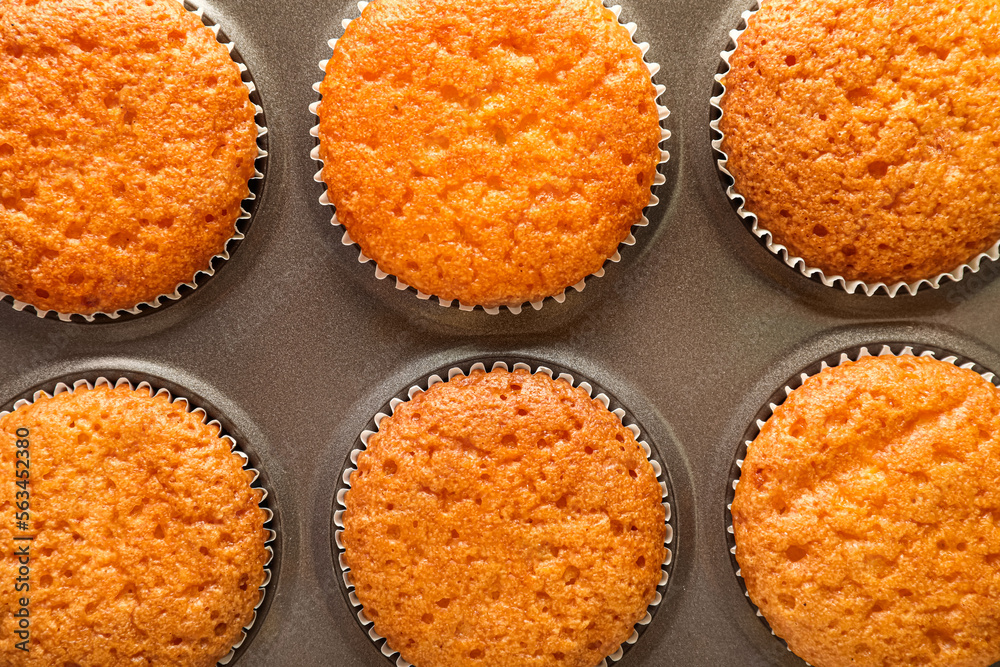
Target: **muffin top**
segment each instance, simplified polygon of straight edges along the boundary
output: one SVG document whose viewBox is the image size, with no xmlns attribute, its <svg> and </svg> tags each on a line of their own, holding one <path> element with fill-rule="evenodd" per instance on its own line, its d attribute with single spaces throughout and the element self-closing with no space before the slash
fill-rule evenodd
<svg viewBox="0 0 1000 667">
<path fill-rule="evenodd" d="M 339 219 L 358 246 L 384 270 L 425 293 L 471 306 L 517 305 L 557 294 L 600 269 L 647 206 L 660 152 L 656 94 L 641 53 L 614 15 L 596 0 L 543 0 L 527 3 L 504 0 L 375 0 L 348 26 L 326 68 L 318 114 L 322 175 Z"/>
<path fill-rule="evenodd" d="M 210 267 L 211 258 L 223 252 L 246 196 L 257 153 L 254 109 L 238 68 L 214 34 L 176 0 L 33 0 L 8 0 L 0 4 L 0 290 L 40 309 L 86 314 L 127 309 L 169 293 Z"/>
<path fill-rule="evenodd" d="M 82 388 L 21 407 L 0 419 L 0 469 L 5 470 L 0 496 L 5 520 L 0 523 L 0 580 L 14 583 L 18 570 L 15 549 L 30 544 L 30 591 L 17 593 L 10 584 L 0 587 L 0 652 L 7 667 L 51 667 L 55 665 L 100 665 L 110 667 L 143 664 L 211 667 L 237 643 L 259 600 L 267 555 L 259 490 L 251 488 L 247 472 L 216 426 L 206 425 L 182 403 L 125 386 Z M 16 458 L 30 461 L 30 543 L 13 540 L 15 502 L 20 502 L 14 476 Z M 24 596 L 30 600 L 30 652 L 15 650 L 17 619 L 12 617 Z M 27 429 L 27 448 L 15 447 L 25 433 Z"/>
<path fill-rule="evenodd" d="M 1000 161 L 1000 107 L 993 102 L 1000 94 L 1000 7 L 992 0 L 962 2 L 831 0 L 766 0 L 741 37 L 724 80 L 721 127 L 735 186 L 763 227 L 791 252 L 828 274 L 871 283 L 913 282 L 956 269 L 1000 240 L 1000 170 L 991 167 Z"/>
<path fill-rule="evenodd" d="M 665 512 L 654 470 L 629 429 L 582 390 L 540 374 L 496 370 L 457 377 L 416 395 L 383 421 L 360 456 L 346 497 L 343 534 L 344 556 L 364 612 L 392 648 L 417 667 L 463 665 L 593 667 L 628 638 L 654 596 L 665 557 Z"/>
<path fill-rule="evenodd" d="M 792 651 L 816 667 L 886 667 L 917 664 L 987 666 L 1000 659 L 1000 636 L 996 623 L 1000 608 L 1000 393 L 978 374 L 932 358 L 880 356 L 845 363 L 810 378 L 776 409 L 748 450 L 732 507 L 737 557 L 751 600 Z"/>
</svg>

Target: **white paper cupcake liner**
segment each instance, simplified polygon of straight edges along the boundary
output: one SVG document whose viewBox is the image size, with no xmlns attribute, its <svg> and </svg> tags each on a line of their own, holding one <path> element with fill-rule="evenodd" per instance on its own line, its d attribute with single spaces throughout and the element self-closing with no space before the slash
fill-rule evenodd
<svg viewBox="0 0 1000 667">
<path fill-rule="evenodd" d="M 0 299 L 11 303 L 15 310 L 33 312 L 40 318 L 45 318 L 51 313 L 61 321 L 69 322 L 76 318 L 90 323 L 102 318 L 116 320 L 127 315 L 139 315 L 180 299 L 187 295 L 181 290 L 194 290 L 215 274 L 222 262 L 230 260 L 230 245 L 237 244 L 245 238 L 246 223 L 253 215 L 249 210 L 257 197 L 252 188 L 242 202 L 239 215 L 233 222 L 233 234 L 225 243 L 222 250 L 210 259 L 207 267 L 198 271 L 187 281 L 178 284 L 172 293 L 160 295 L 150 301 L 141 302 L 130 308 L 107 312 L 98 312 L 90 314 L 66 313 L 40 308 L 0 291 Z M 178 0 L 186 9 L 194 14 L 215 34 L 217 39 L 226 47 L 240 71 L 254 107 L 257 136 L 257 155 L 255 159 L 255 173 L 249 182 L 262 180 L 265 176 L 257 167 L 259 161 L 267 157 L 268 153 L 259 143 L 267 131 L 262 107 L 253 101 L 256 87 L 245 64 L 233 53 L 236 44 L 220 36 L 220 26 L 206 16 L 203 9 L 190 0 Z"/>
<path fill-rule="evenodd" d="M 238 650 L 246 641 L 249 632 L 255 624 L 258 617 L 257 611 L 264 602 L 267 587 L 271 580 L 271 570 L 268 566 L 273 562 L 274 552 L 270 545 L 276 538 L 275 531 L 266 527 L 274 518 L 273 510 L 262 505 L 268 496 L 268 491 L 260 482 L 260 471 L 250 465 L 249 457 L 239 449 L 236 440 L 231 436 L 223 433 L 223 428 L 220 422 L 214 419 L 208 422 L 209 416 L 203 408 L 192 406 L 188 398 L 175 397 L 166 388 L 154 389 L 149 382 L 144 381 L 134 384 L 128 379 L 122 376 L 113 383 L 102 375 L 93 382 L 85 379 L 78 380 L 69 385 L 64 382 L 58 382 L 51 393 L 41 390 L 35 392 L 30 400 L 26 399 L 18 400 L 13 406 L 13 411 L 30 405 L 43 398 L 52 398 L 64 393 L 70 393 L 82 387 L 90 389 L 103 386 L 115 389 L 126 384 L 131 390 L 147 389 L 153 397 L 164 395 L 170 403 L 183 405 L 185 411 L 198 417 L 204 424 L 218 428 L 221 438 L 228 442 L 232 453 L 244 460 L 243 469 L 252 473 L 251 487 L 260 491 L 261 496 L 258 502 L 265 515 L 265 549 L 268 554 L 264 569 L 264 580 L 259 588 L 260 596 L 255 606 L 250 623 L 244 626 L 240 639 L 234 644 L 229 652 L 218 661 L 218 665 L 229 665 L 235 657 Z M 12 410 L 0 411 L 0 417 L 10 414 Z"/>
<path fill-rule="evenodd" d="M 662 601 L 673 567 L 673 553 L 669 545 L 673 544 L 676 521 L 669 500 L 671 491 L 669 477 L 653 455 L 650 445 L 641 438 L 640 429 L 622 407 L 611 408 L 611 399 L 604 393 L 595 393 L 594 387 L 588 381 L 579 381 L 567 372 L 557 374 L 543 365 L 520 362 L 509 364 L 504 361 L 495 361 L 489 370 L 525 370 L 532 374 L 540 373 L 582 389 L 590 396 L 604 405 L 631 431 L 651 464 L 661 487 L 666 526 L 665 538 L 666 556 L 661 566 L 661 577 L 654 596 L 644 617 L 637 622 L 630 637 L 597 666 L 606 667 L 620 660 L 628 649 L 636 643 L 651 621 L 656 609 Z M 351 485 L 351 477 L 357 468 L 358 455 L 367 448 L 369 440 L 377 431 L 383 419 L 394 413 L 400 404 L 444 380 L 439 374 L 435 373 L 396 396 L 378 413 L 373 418 L 375 430 L 364 430 L 360 435 L 345 467 L 337 493 L 333 519 L 335 530 L 336 559 L 348 600 L 355 609 L 357 618 L 371 640 L 387 659 L 398 667 L 413 667 L 375 631 L 355 593 L 350 571 L 344 560 L 345 547 L 342 540 L 344 511 L 346 507 L 346 495 Z M 455 366 L 447 370 L 447 379 L 466 375 L 477 370 L 486 372 L 486 362 L 475 362 L 468 370 Z"/>
<path fill-rule="evenodd" d="M 905 292 L 912 296 L 923 288 L 937 289 L 948 280 L 958 282 L 968 273 L 973 274 L 979 271 L 984 261 L 997 261 L 1000 257 L 1000 239 L 988 249 L 948 272 L 941 273 L 933 277 L 911 282 L 899 282 L 888 284 L 884 282 L 869 283 L 859 280 L 851 280 L 839 275 L 828 275 L 821 269 L 809 266 L 804 258 L 793 255 L 787 247 L 775 241 L 772 232 L 762 226 L 757 216 L 745 208 L 746 200 L 738 191 L 736 180 L 728 168 L 728 156 L 722 148 L 724 137 L 720 124 L 724 114 L 721 102 L 727 90 L 721 81 L 730 70 L 730 59 L 738 47 L 739 39 L 749 26 L 750 19 L 761 7 L 761 0 L 755 0 L 754 7 L 742 13 L 742 27 L 730 31 L 732 46 L 720 54 L 724 65 L 721 71 L 715 75 L 717 93 L 710 100 L 714 118 L 710 124 L 713 134 L 712 147 L 720 156 L 716 161 L 718 169 L 729 184 L 726 189 L 726 195 L 736 206 L 738 214 L 771 253 L 780 258 L 785 264 L 803 275 L 828 287 L 840 288 L 850 294 L 862 293 L 870 297 L 880 293 L 893 297 Z"/>
<path fill-rule="evenodd" d="M 472 311 L 478 308 L 492 315 L 498 315 L 503 308 L 514 314 L 520 314 L 525 306 L 529 305 L 535 310 L 540 310 L 547 301 L 564 302 L 569 288 L 579 292 L 585 288 L 587 279 L 604 277 L 607 262 L 618 263 L 621 259 L 620 246 L 631 246 L 637 242 L 631 231 L 600 269 L 559 293 L 537 301 L 527 301 L 520 304 L 491 307 L 465 305 L 456 300 L 449 300 L 422 292 L 404 282 L 399 278 L 384 271 L 358 247 L 359 253 L 358 260 L 361 264 L 370 262 L 374 265 L 376 278 L 380 280 L 392 277 L 398 290 L 410 290 L 421 300 L 435 299 L 442 307 L 456 307 L 462 311 Z M 644 61 L 650 45 L 646 42 L 638 43 L 633 38 L 638 25 L 634 23 L 622 24 L 620 18 L 622 7 L 615 5 L 607 9 L 613 12 L 643 56 L 643 61 L 650 73 L 650 79 L 655 89 L 654 102 L 657 108 L 660 124 L 670 115 L 669 110 L 658 101 L 665 91 L 665 86 L 657 84 L 653 78 L 660 69 L 658 64 Z M 320 101 L 310 104 L 309 110 L 317 119 L 317 123 L 309 132 L 317 141 L 309 156 L 320 165 L 314 177 L 314 181 L 325 185 L 322 178 L 323 164 L 319 150 L 319 122 L 318 109 Z M 664 184 L 665 178 L 657 165 L 650 193 L 650 198 L 645 208 L 656 206 L 660 199 L 652 192 L 652 188 Z M 341 242 L 346 246 L 357 245 L 345 228 Z M 639 220 L 632 224 L 632 228 L 648 226 L 649 221 L 644 212 Z M 661 126 L 659 145 L 669 139 L 672 133 Z M 334 207 L 325 189 L 319 200 L 322 205 Z M 669 161 L 669 152 L 661 149 L 658 166 Z M 370 2 L 361 1 L 357 4 L 359 15 Z M 335 227 L 341 226 L 335 211 L 330 223 Z M 319 62 L 319 69 L 325 74 L 328 60 Z M 329 39 L 328 46 L 334 50 L 338 39 Z M 343 19 L 342 25 L 345 30 L 353 19 Z M 312 85 L 315 92 L 320 94 L 320 81 Z"/>
<path fill-rule="evenodd" d="M 822 360 L 819 365 L 819 369 L 812 373 L 804 371 L 787 381 L 784 387 L 773 394 L 768 402 L 758 413 L 753 422 L 744 434 L 743 442 L 737 451 L 730 473 L 730 482 L 727 486 L 726 501 L 726 537 L 732 567 L 747 602 L 770 633 L 790 651 L 786 642 L 775 634 L 759 609 L 750 599 L 736 556 L 736 547 L 732 515 L 732 504 L 739 481 L 743 463 L 748 450 L 764 425 L 778 407 L 794 390 L 799 388 L 810 378 L 829 368 L 870 356 L 913 356 L 928 357 L 977 372 L 982 378 L 997 387 L 998 381 L 994 373 L 981 369 L 976 363 L 949 352 L 927 346 L 915 344 L 883 344 L 875 355 L 870 352 L 869 347 L 875 349 L 876 345 L 856 347 L 832 356 L 832 361 Z"/>
</svg>

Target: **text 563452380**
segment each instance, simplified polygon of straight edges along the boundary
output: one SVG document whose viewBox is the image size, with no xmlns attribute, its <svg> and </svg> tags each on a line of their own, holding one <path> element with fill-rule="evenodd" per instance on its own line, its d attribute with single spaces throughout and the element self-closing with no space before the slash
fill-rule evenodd
<svg viewBox="0 0 1000 667">
<path fill-rule="evenodd" d="M 30 431 L 26 428 L 19 428 L 16 432 L 15 477 L 14 530 L 14 554 L 18 564 L 14 586 L 17 597 L 14 615 L 16 622 L 15 634 L 19 640 L 15 644 L 16 649 L 28 652 L 30 645 L 30 544 L 34 537 L 30 533 L 31 526 L 30 517 Z"/>
</svg>

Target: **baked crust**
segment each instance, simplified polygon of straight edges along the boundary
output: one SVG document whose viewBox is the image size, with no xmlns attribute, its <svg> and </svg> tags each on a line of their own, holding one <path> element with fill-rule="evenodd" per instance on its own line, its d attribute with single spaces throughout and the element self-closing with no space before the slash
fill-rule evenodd
<svg viewBox="0 0 1000 667">
<path fill-rule="evenodd" d="M 773 239 L 827 274 L 873 283 L 914 282 L 954 270 L 1000 240 L 1000 172 L 991 166 L 1000 162 L 1000 108 L 992 102 L 1000 93 L 1000 8 L 991 0 L 961 2 L 830 0 L 765 0 L 740 39 L 724 81 L 727 91 L 721 100 L 723 144 L 738 191 Z"/>
<path fill-rule="evenodd" d="M 642 55 L 613 14 L 594 0 L 543 0 L 539 2 L 422 0 L 375 0 L 348 26 L 327 66 L 318 113 L 322 175 L 339 219 L 358 246 L 384 270 L 423 292 L 471 306 L 517 305 L 559 293 L 603 267 L 648 203 L 659 154 L 660 131 L 654 89 Z"/>
<path fill-rule="evenodd" d="M 879 356 L 841 364 L 807 380 L 776 409 L 748 450 L 732 507 L 737 559 L 752 601 L 791 650 L 816 667 L 889 667 L 914 664 L 985 667 L 1000 659 L 1000 635 L 996 627 L 1000 603 L 1000 392 L 976 373 L 931 358 Z"/>
<path fill-rule="evenodd" d="M 89 0 L 8 0 L 0 4 L 0 290 L 41 309 L 87 314 L 127 309 L 170 293 L 210 265 L 211 258 L 224 250 L 246 196 L 257 153 L 254 109 L 236 64 L 210 30 L 175 0 L 93 2 Z"/>
<path fill-rule="evenodd" d="M 665 515 L 659 483 L 646 456 L 630 432 L 605 407 L 565 381 L 523 371 L 496 371 L 460 376 L 414 396 L 383 421 L 360 456 L 346 498 L 343 535 L 344 558 L 366 615 L 392 648 L 418 667 L 468 666 L 515 667 L 568 666 L 593 667 L 628 638 L 654 596 L 665 557 Z"/>
<path fill-rule="evenodd" d="M 141 664 L 212 667 L 237 643 L 259 600 L 267 555 L 259 490 L 252 489 L 241 458 L 231 452 L 227 441 L 219 437 L 218 427 L 205 425 L 182 404 L 126 386 L 81 388 L 22 407 L 0 419 L 0 510 L 5 518 L 0 525 L 0 662 L 7 667 L 47 667 L 76 664 L 112 667 Z M 30 495 L 30 592 L 14 592 L 18 566 L 14 550 L 24 543 L 14 541 L 15 464 L 17 429 L 29 429 Z M 15 649 L 20 597 L 29 598 L 30 652 Z"/>
</svg>

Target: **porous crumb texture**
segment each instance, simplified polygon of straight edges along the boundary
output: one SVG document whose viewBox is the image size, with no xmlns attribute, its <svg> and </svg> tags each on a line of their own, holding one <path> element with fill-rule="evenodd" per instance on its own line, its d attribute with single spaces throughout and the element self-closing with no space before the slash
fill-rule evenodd
<svg viewBox="0 0 1000 667">
<path fill-rule="evenodd" d="M 816 667 L 892 667 L 902 665 L 985 667 L 1000 659 L 1000 636 L 995 629 L 1000 609 L 1000 396 L 996 388 L 974 372 L 931 358 L 880 356 L 844 363 L 809 379 L 776 409 L 748 450 L 732 507 L 737 557 L 751 600 L 792 651 Z"/>
<path fill-rule="evenodd" d="M 746 198 L 746 209 L 758 216 L 760 225 L 810 267 L 866 283 L 914 282 L 956 269 L 1000 240 L 1000 171 L 990 167 L 1000 161 L 1000 59 L 1000 7 L 992 0 L 937 2 L 926 0 L 765 0 L 739 40 L 725 79 L 720 128 L 736 190 Z"/>
<path fill-rule="evenodd" d="M 344 556 L 362 608 L 389 645 L 417 667 L 469 666 L 512 667 L 570 666 L 593 667 L 628 638 L 654 596 L 665 557 L 665 513 L 655 472 L 628 428 L 582 390 L 540 374 L 496 370 L 457 377 L 414 396 L 384 420 L 360 457 L 346 497 L 343 534 Z"/>
<path fill-rule="evenodd" d="M 0 4 L 0 290 L 40 309 L 85 314 L 129 309 L 173 292 L 210 266 L 211 258 L 224 251 L 252 179 L 257 151 L 254 109 L 238 68 L 214 34 L 175 0 L 7 0 Z"/>
<path fill-rule="evenodd" d="M 11 520 L 0 522 L 0 594 L 0 663 L 7 667 L 53 667 L 173 665 L 211 667 L 229 651 L 253 616 L 254 606 L 259 602 L 266 558 L 263 510 L 258 506 L 260 491 L 252 489 L 241 458 L 232 453 L 217 429 L 186 411 L 186 405 L 125 386 L 79 389 L 20 408 L 0 420 L 0 465 L 12 474 L 0 484 L 0 513 Z M 14 478 L 17 429 L 29 429 L 31 484 L 30 592 L 17 594 L 13 588 L 18 568 L 12 531 L 17 489 Z M 17 619 L 12 617 L 22 596 L 29 598 L 31 625 L 30 652 L 15 650 Z"/>
<path fill-rule="evenodd" d="M 640 51 L 612 13 L 595 0 L 487 1 L 375 0 L 348 26 L 327 66 L 318 113 L 322 175 L 338 217 L 356 243 L 384 271 L 427 294 L 473 306 L 517 305 L 558 294 L 601 268 L 640 217 L 648 202 L 658 160 L 660 133 L 654 87 Z"/>
</svg>

